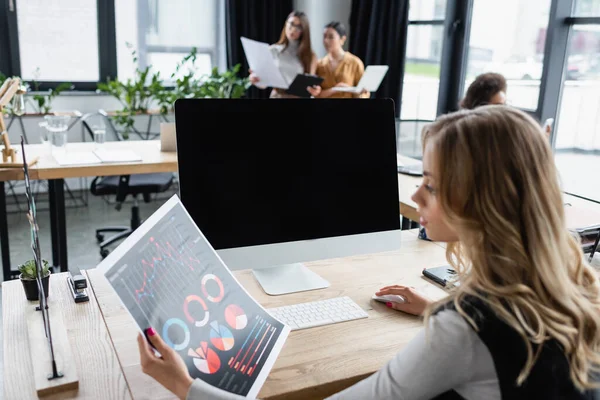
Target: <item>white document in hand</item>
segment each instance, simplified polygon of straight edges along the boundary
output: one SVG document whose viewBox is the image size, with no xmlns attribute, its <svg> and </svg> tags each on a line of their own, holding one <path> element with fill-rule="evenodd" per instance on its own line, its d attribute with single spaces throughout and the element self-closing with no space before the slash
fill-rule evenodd
<svg viewBox="0 0 600 400">
<path fill-rule="evenodd" d="M 268 44 L 243 37 L 241 37 L 241 40 L 248 63 L 254 74 L 260 78 L 259 84 L 262 86 L 285 89 L 289 87 L 276 64 Z"/>
</svg>

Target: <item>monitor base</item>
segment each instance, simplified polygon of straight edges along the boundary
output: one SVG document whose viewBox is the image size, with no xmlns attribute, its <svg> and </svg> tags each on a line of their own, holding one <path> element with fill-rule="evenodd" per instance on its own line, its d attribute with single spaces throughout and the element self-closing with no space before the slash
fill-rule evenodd
<svg viewBox="0 0 600 400">
<path fill-rule="evenodd" d="M 257 269 L 253 270 L 253 274 L 265 292 L 266 293 L 273 296 L 304 291 L 320 289 L 329 287 L 330 283 L 306 267 L 301 263 L 294 263 L 262 269 Z"/>
</svg>

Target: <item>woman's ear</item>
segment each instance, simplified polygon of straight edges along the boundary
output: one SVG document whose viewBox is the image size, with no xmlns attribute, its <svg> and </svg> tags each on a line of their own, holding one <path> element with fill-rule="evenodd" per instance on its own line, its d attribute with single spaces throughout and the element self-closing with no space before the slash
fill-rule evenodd
<svg viewBox="0 0 600 400">
<path fill-rule="evenodd" d="M 346 41 L 347 37 L 347 36 L 343 36 L 342 38 L 341 36 L 340 42 L 343 47 Z"/>
</svg>

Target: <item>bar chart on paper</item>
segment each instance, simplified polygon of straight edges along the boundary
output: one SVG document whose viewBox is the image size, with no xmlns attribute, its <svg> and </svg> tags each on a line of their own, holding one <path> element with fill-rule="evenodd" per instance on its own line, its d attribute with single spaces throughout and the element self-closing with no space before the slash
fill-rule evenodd
<svg viewBox="0 0 600 400">
<path fill-rule="evenodd" d="M 150 326 L 157 329 L 164 341 L 181 355 L 192 377 L 201 379 L 219 388 L 241 395 L 256 395 L 274 361 L 272 353 L 279 350 L 289 331 L 287 327 L 275 319 L 242 289 L 190 218 L 179 202 L 178 207 L 174 207 L 157 221 L 149 232 L 142 237 L 106 271 L 105 275 L 142 331 Z"/>
</svg>

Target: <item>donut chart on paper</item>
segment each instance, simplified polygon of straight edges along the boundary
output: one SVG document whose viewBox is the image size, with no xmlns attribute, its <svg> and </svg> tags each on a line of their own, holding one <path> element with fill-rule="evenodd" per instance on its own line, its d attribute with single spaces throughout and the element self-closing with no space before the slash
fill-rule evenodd
<svg viewBox="0 0 600 400">
<path fill-rule="evenodd" d="M 209 317 L 209 312 L 205 302 L 202 298 L 196 295 L 190 295 L 185 299 L 184 306 L 184 313 L 188 321 L 193 324 L 197 327 L 201 327 L 207 324 Z M 203 319 L 198 321 L 194 319 L 191 315 L 189 311 L 189 304 L 193 301 L 198 302 L 202 307 L 205 313 Z"/>
<path fill-rule="evenodd" d="M 190 332 L 188 326 L 181 320 L 177 318 L 172 318 L 167 320 L 163 326 L 162 335 L 164 341 L 172 348 L 177 351 L 182 350 L 189 345 L 190 337 Z M 174 325 L 179 326 L 183 330 L 184 338 L 182 342 L 176 344 L 170 339 L 169 334 L 169 328 Z"/>
<path fill-rule="evenodd" d="M 192 357 L 195 367 L 201 372 L 207 374 L 213 374 L 217 372 L 220 368 L 221 362 L 218 356 L 215 351 L 208 347 L 208 342 L 201 342 L 199 347 L 194 350 L 190 348 L 188 351 L 188 356 Z"/>
<path fill-rule="evenodd" d="M 216 275 L 212 274 L 207 274 L 202 277 L 201 284 L 201 288 L 204 296 L 210 301 L 214 303 L 218 303 L 223 299 L 224 295 L 224 287 L 221 281 Z M 218 285 L 219 289 L 219 293 L 216 297 L 209 294 L 205 284 L 210 280 L 214 281 Z"/>
<path fill-rule="evenodd" d="M 248 318 L 242 308 L 234 304 L 230 304 L 225 310 L 225 318 L 230 327 L 234 329 L 239 330 L 243 329 L 247 326 L 248 322 Z"/>
<path fill-rule="evenodd" d="M 215 320 L 211 324 L 210 340 L 212 344 L 219 350 L 223 351 L 227 351 L 233 348 L 235 341 L 232 333 L 226 326 L 218 324 Z"/>
</svg>

